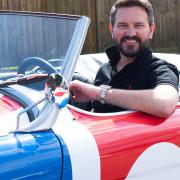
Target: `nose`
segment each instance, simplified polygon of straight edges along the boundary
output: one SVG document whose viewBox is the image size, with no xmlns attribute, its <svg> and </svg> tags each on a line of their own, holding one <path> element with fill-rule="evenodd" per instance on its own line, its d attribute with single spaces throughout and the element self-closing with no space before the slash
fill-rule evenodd
<svg viewBox="0 0 180 180">
<path fill-rule="evenodd" d="M 127 36 L 131 37 L 136 36 L 136 30 L 133 28 L 128 28 L 126 32 L 126 36 Z"/>
</svg>

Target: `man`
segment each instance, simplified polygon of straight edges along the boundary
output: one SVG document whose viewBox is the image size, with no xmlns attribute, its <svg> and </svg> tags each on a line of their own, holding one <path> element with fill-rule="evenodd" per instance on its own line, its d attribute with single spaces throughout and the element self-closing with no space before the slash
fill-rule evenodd
<svg viewBox="0 0 180 180">
<path fill-rule="evenodd" d="M 70 90 L 73 92 L 75 101 L 92 101 L 92 106 L 95 112 L 115 112 L 127 109 L 135 110 L 161 117 L 167 117 L 172 114 L 178 101 L 178 72 L 176 67 L 164 61 L 153 56 L 149 46 L 149 41 L 152 39 L 155 28 L 153 10 L 149 0 L 118 0 L 112 8 L 110 14 L 110 23 L 109 27 L 112 37 L 116 44 L 117 45 L 106 50 L 107 55 L 110 61 L 102 66 L 97 73 L 94 85 L 86 84 L 79 81 L 72 81 L 70 85 Z"/>
</svg>

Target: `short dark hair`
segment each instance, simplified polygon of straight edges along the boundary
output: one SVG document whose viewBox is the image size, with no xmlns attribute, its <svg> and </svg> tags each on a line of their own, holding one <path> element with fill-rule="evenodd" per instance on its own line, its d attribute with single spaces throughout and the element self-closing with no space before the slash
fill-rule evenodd
<svg viewBox="0 0 180 180">
<path fill-rule="evenodd" d="M 153 10 L 152 5 L 148 0 L 117 0 L 115 4 L 112 7 L 111 12 L 110 10 L 110 15 L 109 20 L 110 18 L 110 24 L 111 22 L 112 26 L 114 26 L 116 14 L 119 8 L 124 7 L 133 7 L 137 6 L 141 7 L 147 12 L 149 19 L 149 23 L 151 26 L 154 22 L 154 14 Z"/>
</svg>

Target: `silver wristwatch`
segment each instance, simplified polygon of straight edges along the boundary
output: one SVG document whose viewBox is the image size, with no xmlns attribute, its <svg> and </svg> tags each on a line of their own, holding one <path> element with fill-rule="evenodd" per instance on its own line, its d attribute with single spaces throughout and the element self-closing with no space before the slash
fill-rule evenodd
<svg viewBox="0 0 180 180">
<path fill-rule="evenodd" d="M 100 95 L 100 103 L 105 104 L 105 100 L 108 90 L 112 89 L 111 88 L 111 86 L 105 85 L 101 85 L 100 88 L 101 88 Z"/>
</svg>

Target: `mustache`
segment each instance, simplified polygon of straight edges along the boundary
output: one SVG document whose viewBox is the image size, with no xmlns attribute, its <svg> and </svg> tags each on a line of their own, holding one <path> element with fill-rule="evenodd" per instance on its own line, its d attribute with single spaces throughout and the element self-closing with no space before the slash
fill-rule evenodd
<svg viewBox="0 0 180 180">
<path fill-rule="evenodd" d="M 134 40 L 140 43 L 141 43 L 140 37 L 139 39 L 137 36 L 126 36 L 121 39 L 121 43 L 127 40 Z"/>
</svg>

